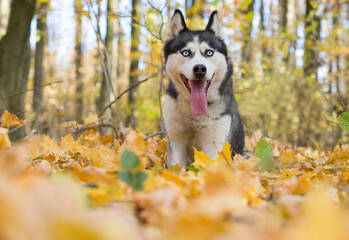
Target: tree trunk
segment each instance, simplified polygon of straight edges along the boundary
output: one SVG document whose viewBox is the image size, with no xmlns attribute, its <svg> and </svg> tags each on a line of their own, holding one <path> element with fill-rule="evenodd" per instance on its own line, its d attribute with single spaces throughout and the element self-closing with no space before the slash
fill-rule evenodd
<svg viewBox="0 0 349 240">
<path fill-rule="evenodd" d="M 48 3 L 45 2 L 40 4 L 40 6 L 37 12 L 37 35 L 39 39 L 36 44 L 35 59 L 34 87 L 33 100 L 33 109 L 35 113 L 35 119 L 34 128 L 38 129 L 40 125 L 38 121 L 38 116 L 42 114 L 43 108 L 42 100 L 43 90 L 40 86 L 42 86 L 44 82 L 44 70 L 43 68 L 44 52 L 47 41 L 47 28 L 46 19 Z"/>
<path fill-rule="evenodd" d="M 312 76 L 313 78 L 317 79 L 317 70 L 319 66 L 319 60 L 318 56 L 317 43 L 320 38 L 320 17 L 315 13 L 315 9 L 311 3 L 311 0 L 306 0 L 306 5 L 305 28 L 305 32 L 304 55 L 304 65 L 303 70 L 306 77 Z"/>
<path fill-rule="evenodd" d="M 104 58 L 104 62 L 105 66 L 108 66 L 110 77 L 110 83 L 108 83 L 104 73 L 101 87 L 100 96 L 97 103 L 97 107 L 100 111 L 110 100 L 109 96 L 110 94 L 110 89 L 108 92 L 108 84 L 113 84 L 116 79 L 117 75 L 118 42 L 116 36 L 119 30 L 118 21 L 117 19 L 111 17 L 107 17 L 107 31 L 105 39 L 106 52 L 106 56 Z M 113 15 L 118 13 L 119 0 L 108 0 L 107 9 L 108 15 L 112 16 Z"/>
<path fill-rule="evenodd" d="M 7 27 L 8 23 L 8 18 L 10 10 L 10 1 L 8 0 L 0 0 L 0 39 L 6 32 Z"/>
<path fill-rule="evenodd" d="M 294 23 L 296 18 L 296 6 L 295 0 L 286 0 L 288 1 L 287 6 L 287 24 L 286 22 L 287 33 L 291 36 L 297 36 L 296 30 L 297 28 Z M 297 41 L 293 39 L 289 39 L 290 42 L 289 53 L 286 60 L 290 71 L 292 72 L 296 66 L 296 55 L 295 57 L 296 43 Z M 290 52 L 291 47 L 293 49 L 294 49 L 293 53 Z"/>
<path fill-rule="evenodd" d="M 252 51 L 251 46 L 252 46 L 251 42 L 252 22 L 253 17 L 252 17 L 247 18 L 249 19 L 244 19 L 241 28 L 241 32 L 243 36 L 242 56 L 242 65 L 244 65 L 251 64 L 250 59 L 251 61 L 251 55 Z M 244 9 L 240 10 L 243 14 L 241 15 L 245 17 L 252 15 L 253 16 L 254 6 L 254 4 L 255 0 L 252 0 L 250 4 Z M 243 77 L 244 76 L 246 74 L 242 73 Z M 249 66 L 250 68 L 253 66 Z"/>
<path fill-rule="evenodd" d="M 76 11 L 75 16 L 75 70 L 76 76 L 75 74 L 76 80 L 76 100 L 75 109 L 76 107 L 75 116 L 75 120 L 81 119 L 83 112 L 83 84 L 82 63 L 82 26 L 81 15 L 79 11 L 81 11 L 82 7 L 82 5 L 81 0 L 75 0 L 75 7 Z"/>
<path fill-rule="evenodd" d="M 279 26 L 281 31 L 284 32 L 286 31 L 287 24 L 287 20 L 288 4 L 288 0 L 279 0 Z"/>
<path fill-rule="evenodd" d="M 244 37 L 243 54 L 243 58 L 245 61 L 249 61 L 251 57 L 251 49 L 250 45 L 252 26 L 252 17 L 250 20 L 243 23 L 243 27 L 242 29 Z M 248 16 L 246 15 L 250 13 L 254 14 L 253 13 L 254 0 L 251 2 L 246 9 L 242 10 L 242 11 L 244 14 L 244 16 Z"/>
<path fill-rule="evenodd" d="M 11 6 L 11 12 L 6 35 L 0 40 L 0 98 L 12 94 L 27 90 L 26 89 L 27 80 L 28 74 L 28 60 L 30 57 L 29 43 L 30 27 L 31 21 L 35 12 L 35 0 L 13 0 Z M 0 100 L 0 108 L 4 108 L 11 112 L 16 113 L 20 112 L 24 110 L 24 99 L 25 95 L 23 94 L 4 100 L 5 101 Z"/>
<path fill-rule="evenodd" d="M 304 77 L 298 83 L 297 99 L 298 104 L 297 108 L 299 112 L 298 113 L 299 122 L 298 127 L 298 136 L 297 143 L 300 147 L 312 141 L 316 140 L 313 135 L 315 129 L 318 125 L 317 120 L 319 116 L 315 115 L 322 111 L 318 107 L 316 100 L 309 95 L 309 90 L 318 84 L 317 79 L 317 72 L 319 65 L 317 44 L 320 39 L 320 17 L 316 14 L 315 9 L 311 3 L 311 0 L 306 0 L 305 30 L 304 56 L 303 57 L 304 62 L 303 69 Z M 310 126 L 309 123 L 311 119 L 315 119 Z M 308 101 L 304 100 L 308 98 Z"/>
<path fill-rule="evenodd" d="M 348 100 L 345 96 L 346 91 L 345 91 L 342 86 L 345 86 L 344 79 L 346 79 L 341 77 L 342 74 L 340 61 L 341 53 L 337 53 L 334 58 L 336 64 L 335 83 L 337 94 L 338 95 L 334 98 L 338 100 L 335 104 L 340 106 L 343 104 L 344 106 L 342 107 L 346 108 Z M 338 30 L 340 27 L 341 11 L 339 10 L 338 14 L 333 14 L 332 31 L 335 32 L 337 28 Z M 342 137 L 343 132 L 341 128 L 337 127 L 334 128 L 335 132 L 333 146 L 339 141 Z M 334 38 L 335 42 L 340 46 L 341 42 L 338 35 L 336 34 Z M 338 9 L 340 9 L 340 0 L 336 0 L 335 5 Z M 344 112 L 346 109 L 341 108 Z"/>
<path fill-rule="evenodd" d="M 264 29 L 265 31 L 264 20 L 264 1 L 262 0 L 260 0 L 260 18 L 259 29 L 263 31 Z"/>
<path fill-rule="evenodd" d="M 130 69 L 129 88 L 133 85 L 138 82 L 139 73 L 138 72 L 138 63 L 139 65 L 138 57 L 139 59 L 138 52 L 138 46 L 140 43 L 140 31 L 138 25 L 137 27 L 135 22 L 140 21 L 141 7 L 140 0 L 132 0 L 132 13 L 133 19 L 132 17 L 131 40 L 131 62 Z M 127 114 L 126 126 L 130 126 L 135 128 L 136 124 L 135 117 L 135 89 L 131 89 L 129 92 L 128 99 L 129 112 Z"/>
</svg>

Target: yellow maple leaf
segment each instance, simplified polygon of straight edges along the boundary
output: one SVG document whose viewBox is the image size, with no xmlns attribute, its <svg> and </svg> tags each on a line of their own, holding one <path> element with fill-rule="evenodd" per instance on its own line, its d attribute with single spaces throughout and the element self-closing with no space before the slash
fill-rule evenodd
<svg viewBox="0 0 349 240">
<path fill-rule="evenodd" d="M 125 197 L 125 195 L 126 187 L 120 183 L 114 182 L 113 184 L 99 183 L 98 183 L 96 187 L 89 187 L 84 190 L 88 194 L 91 206 L 96 207 L 117 199 L 121 199 Z"/>
<path fill-rule="evenodd" d="M 92 228 L 87 224 L 83 222 L 64 220 L 59 219 L 55 221 L 50 230 L 50 239 L 54 240 L 67 239 L 78 239 L 95 240 L 99 240 L 100 238 L 100 234 L 93 228 Z"/>
<path fill-rule="evenodd" d="M 226 142 L 223 147 L 221 151 L 219 151 L 216 161 L 217 161 L 217 160 L 221 162 L 224 161 L 230 165 L 233 164 L 233 159 L 231 157 L 231 149 L 230 151 L 231 147 L 230 144 L 227 142 Z"/>
<path fill-rule="evenodd" d="M 89 129 L 80 136 L 80 139 L 84 142 L 88 143 L 91 147 L 98 145 L 101 143 L 100 138 L 100 134 L 98 130 L 96 129 Z"/>
<path fill-rule="evenodd" d="M 161 176 L 162 170 L 163 170 L 161 166 L 161 165 L 156 166 L 156 164 L 154 167 L 150 169 L 145 171 L 146 172 L 148 176 L 146 180 L 144 182 L 144 186 L 145 192 L 147 192 L 155 190 L 161 187 L 167 186 L 167 180 Z M 157 169 L 152 169 L 155 168 Z"/>
<path fill-rule="evenodd" d="M 11 143 L 9 138 L 8 135 L 8 129 L 0 127 L 0 149 L 4 148 L 8 148 L 11 147 Z"/>
<path fill-rule="evenodd" d="M 232 191 L 222 192 L 208 196 L 206 195 L 195 198 L 180 208 L 175 211 L 162 222 L 167 224 L 163 226 L 164 232 L 164 239 L 198 240 L 221 239 L 236 239 L 229 234 L 231 228 L 233 230 L 236 225 L 231 221 L 227 220 L 234 209 L 238 209 L 243 207 L 239 201 L 236 194 Z"/>
<path fill-rule="evenodd" d="M 44 159 L 45 159 L 52 163 L 54 161 L 63 160 L 65 161 L 71 158 L 67 151 L 66 150 L 61 148 L 57 145 L 56 141 L 48 136 L 44 135 L 46 136 L 43 136 L 41 144 L 41 150 L 40 155 L 42 155 Z"/>
<path fill-rule="evenodd" d="M 292 193 L 297 194 L 304 194 L 308 192 L 311 188 L 312 187 L 312 183 L 309 178 L 306 175 L 301 177 L 298 180 L 298 184 L 297 189 Z"/>
<path fill-rule="evenodd" d="M 323 240 L 330 239 L 343 240 L 348 239 L 348 234 L 346 225 L 348 220 L 348 211 L 331 200 L 328 191 L 329 187 L 325 185 L 322 185 L 314 191 L 309 193 L 306 198 L 303 204 L 303 216 L 297 225 L 297 228 L 292 230 L 291 239 L 301 239 L 299 240 L 312 239 Z"/>
<path fill-rule="evenodd" d="M 87 157 L 92 160 L 93 165 L 100 168 L 104 169 L 109 172 L 114 172 L 123 170 L 120 164 L 120 163 L 118 154 L 113 150 L 103 145 L 101 145 L 94 149 L 87 154 Z"/>
<path fill-rule="evenodd" d="M 90 126 L 97 123 L 98 121 L 98 115 L 96 114 L 94 114 L 90 112 L 86 118 L 84 120 L 84 125 L 89 126 Z"/>
<path fill-rule="evenodd" d="M 219 151 L 216 159 L 212 159 L 206 155 L 203 151 L 199 151 L 195 149 L 194 150 L 194 161 L 193 166 L 197 168 L 216 168 L 229 165 L 233 163 L 233 161 L 231 157 L 230 147 L 229 143 L 226 143 L 223 147 L 222 151 Z"/>
<path fill-rule="evenodd" d="M 179 176 L 174 174 L 168 170 L 165 169 L 162 173 L 162 177 L 174 183 L 180 187 L 183 188 L 187 185 L 187 181 L 182 178 L 184 177 Z"/>
<path fill-rule="evenodd" d="M 113 142 L 113 136 L 111 135 L 105 135 L 103 136 L 102 136 L 100 140 L 101 140 L 101 142 L 105 145 L 110 144 L 110 146 Z M 120 144 L 119 143 L 117 140 L 114 140 L 114 143 L 115 147 L 119 147 Z"/>
<path fill-rule="evenodd" d="M 235 181 L 237 177 L 231 174 L 233 173 L 226 168 L 224 168 L 217 171 L 218 170 L 208 169 L 203 173 L 204 185 L 204 187 L 207 194 L 214 194 L 221 189 L 226 187 L 229 186 L 231 181 Z"/>
<path fill-rule="evenodd" d="M 8 128 L 13 127 L 17 127 L 21 126 L 25 123 L 24 121 L 19 119 L 18 117 L 13 114 L 9 113 L 6 109 L 3 113 L 0 122 L 1 120 L 1 127 L 6 127 Z"/>
<path fill-rule="evenodd" d="M 54 139 L 53 139 L 48 136 L 44 135 L 42 139 L 42 140 L 41 144 L 40 144 L 43 151 L 45 152 L 53 150 L 59 149 L 58 145 L 57 144 Z"/>
<path fill-rule="evenodd" d="M 281 163 L 285 164 L 284 165 L 284 166 L 289 167 L 295 163 L 296 163 L 296 161 L 293 154 L 289 151 L 283 150 L 281 156 Z"/>
<path fill-rule="evenodd" d="M 180 164 L 175 164 L 177 165 L 172 165 L 169 170 L 171 171 L 169 172 L 175 173 L 179 173 L 181 170 Z"/>
<path fill-rule="evenodd" d="M 142 134 L 132 129 L 131 128 L 124 142 L 121 147 L 120 152 L 122 152 L 126 149 L 128 149 L 135 153 L 135 154 L 140 156 L 141 155 L 144 153 L 145 149 L 145 141 L 143 140 L 145 136 Z"/>
<path fill-rule="evenodd" d="M 87 150 L 76 141 L 74 139 L 72 135 L 70 134 L 67 135 L 61 138 L 60 147 L 60 148 L 65 150 L 71 155 L 75 154 L 74 153 L 86 151 Z"/>
</svg>

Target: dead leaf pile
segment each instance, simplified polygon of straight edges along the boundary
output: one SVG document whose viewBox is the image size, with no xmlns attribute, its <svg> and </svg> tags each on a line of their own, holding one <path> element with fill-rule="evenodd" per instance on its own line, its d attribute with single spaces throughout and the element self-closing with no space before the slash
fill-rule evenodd
<svg viewBox="0 0 349 240">
<path fill-rule="evenodd" d="M 349 239 L 349 145 L 336 146 L 331 152 L 326 152 L 304 148 L 293 149 L 270 139 L 264 139 L 270 144 L 273 155 L 273 166 L 269 171 L 261 166 L 260 159 L 256 157 L 257 143 L 262 137 L 258 132 L 246 141 L 246 148 L 251 153 L 247 156 L 236 155 L 232 160 L 228 143 L 224 146 L 217 159 L 213 160 L 200 151 L 195 151 L 195 163 L 186 169 L 180 169 L 178 165 L 166 170 L 166 139 L 159 142 L 151 139 L 144 141 L 144 134 L 131 130 L 121 144 L 110 136 L 101 137 L 96 129 L 89 129 L 76 140 L 69 134 L 56 141 L 48 136 L 38 136 L 18 145 L 11 146 L 6 128 L 0 128 L 0 239 L 14 240 L 29 239 L 147 239 L 151 240 L 170 239 L 192 240 L 199 239 L 318 239 Z"/>
</svg>

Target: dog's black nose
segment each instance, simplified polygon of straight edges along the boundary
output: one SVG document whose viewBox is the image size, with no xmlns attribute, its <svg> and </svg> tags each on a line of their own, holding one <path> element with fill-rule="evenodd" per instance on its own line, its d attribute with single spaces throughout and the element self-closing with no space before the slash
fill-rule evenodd
<svg viewBox="0 0 349 240">
<path fill-rule="evenodd" d="M 199 65 L 195 65 L 193 68 L 193 71 L 196 76 L 199 77 L 203 77 L 206 73 L 207 69 L 205 65 L 201 64 L 197 64 Z"/>
</svg>

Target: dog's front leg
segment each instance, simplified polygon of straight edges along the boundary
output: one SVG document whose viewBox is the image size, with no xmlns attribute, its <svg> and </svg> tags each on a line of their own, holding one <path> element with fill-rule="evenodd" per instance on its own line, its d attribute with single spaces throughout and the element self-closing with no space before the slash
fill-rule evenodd
<svg viewBox="0 0 349 240">
<path fill-rule="evenodd" d="M 168 149 L 169 153 L 167 157 L 167 164 L 168 168 L 175 165 L 180 164 L 180 167 L 184 167 L 188 166 L 189 162 L 190 156 L 188 156 L 187 148 L 187 144 L 185 142 L 175 141 L 170 140 L 169 146 Z"/>
<path fill-rule="evenodd" d="M 231 120 L 230 116 L 226 115 L 215 121 L 213 124 L 206 128 L 199 131 L 196 135 L 194 139 L 194 146 L 200 150 L 204 151 L 207 156 L 214 160 L 217 158 L 219 150 L 221 151 L 226 141 L 229 134 Z"/>
<path fill-rule="evenodd" d="M 165 123 L 167 135 L 169 143 L 167 160 L 167 164 L 168 168 L 175 165 L 180 164 L 180 167 L 185 167 L 193 161 L 193 157 L 192 144 L 193 134 L 191 130 L 187 126 L 190 121 L 186 120 L 186 116 L 184 114 L 182 110 L 183 103 L 180 104 L 174 99 L 168 95 L 165 95 Z"/>
</svg>

